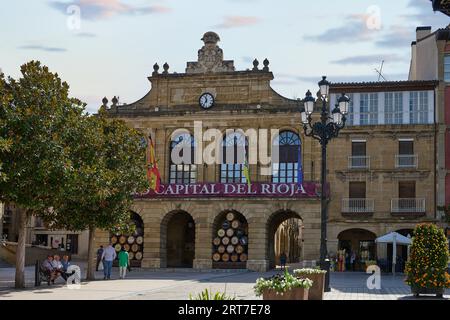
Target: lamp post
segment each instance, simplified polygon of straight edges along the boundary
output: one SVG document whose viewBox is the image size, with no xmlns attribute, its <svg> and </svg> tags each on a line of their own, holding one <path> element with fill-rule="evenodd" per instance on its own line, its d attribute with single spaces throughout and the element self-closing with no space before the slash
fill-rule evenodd
<svg viewBox="0 0 450 320">
<path fill-rule="evenodd" d="M 326 155 L 328 142 L 332 139 L 337 137 L 340 130 L 344 128 L 350 100 L 344 93 L 339 97 L 338 102 L 335 107 L 331 112 L 331 117 L 327 107 L 329 99 L 329 92 L 330 84 L 323 75 L 323 78 L 318 84 L 320 88 L 320 92 L 322 103 L 322 107 L 319 121 L 312 123 L 312 115 L 314 111 L 315 100 L 309 89 L 303 101 L 303 105 L 300 109 L 301 115 L 301 119 L 304 129 L 305 135 L 318 140 L 321 146 L 322 159 L 321 164 L 321 230 L 320 253 L 320 268 L 327 271 L 325 278 L 325 291 L 330 292 L 330 263 L 327 254 L 327 210 L 328 205 L 326 197 L 326 178 L 327 172 Z"/>
</svg>

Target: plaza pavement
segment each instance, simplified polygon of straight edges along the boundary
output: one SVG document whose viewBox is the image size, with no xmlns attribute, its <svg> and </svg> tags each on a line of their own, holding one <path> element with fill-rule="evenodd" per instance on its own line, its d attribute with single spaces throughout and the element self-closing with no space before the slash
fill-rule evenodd
<svg viewBox="0 0 450 320">
<path fill-rule="evenodd" d="M 0 300 L 45 300 L 49 299 L 74 300 L 145 300 L 164 299 L 183 300 L 188 299 L 190 292 L 194 295 L 207 288 L 213 291 L 224 291 L 238 299 L 261 299 L 255 296 L 253 289 L 256 279 L 262 276 L 266 277 L 277 273 L 277 271 L 262 273 L 243 271 L 222 272 L 218 271 L 199 272 L 188 270 L 160 270 L 156 271 L 135 269 L 127 275 L 127 279 L 123 280 L 118 279 L 118 268 L 113 268 L 113 279 L 88 282 L 82 282 L 81 289 L 68 289 L 60 278 L 55 285 L 49 286 L 45 283 L 38 287 L 34 287 L 34 267 L 26 267 L 26 274 L 27 289 L 22 290 L 14 290 L 14 268 L 0 268 Z M 364 273 L 331 273 L 331 292 L 325 293 L 325 300 L 384 300 L 413 299 L 408 286 L 403 282 L 404 276 L 381 275 L 381 290 L 369 290 L 366 285 L 368 275 Z M 450 292 L 448 289 L 444 295 L 444 299 L 450 299 Z M 97 279 L 104 279 L 101 271 L 96 274 Z M 81 269 L 85 269 L 83 263 L 79 263 Z"/>
</svg>

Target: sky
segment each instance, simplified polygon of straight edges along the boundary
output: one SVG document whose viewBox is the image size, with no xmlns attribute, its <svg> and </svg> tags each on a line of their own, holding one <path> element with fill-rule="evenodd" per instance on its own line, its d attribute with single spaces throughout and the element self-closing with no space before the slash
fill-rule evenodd
<svg viewBox="0 0 450 320">
<path fill-rule="evenodd" d="M 384 59 L 383 74 L 387 80 L 407 80 L 410 61 L 410 43 L 415 40 L 416 26 L 431 26 L 433 30 L 445 27 L 450 23 L 450 18 L 439 12 L 433 13 L 430 0 L 314 0 L 102 0 L 0 0 L 0 68 L 7 76 L 20 77 L 20 65 L 32 60 L 39 60 L 71 85 L 71 95 L 87 103 L 87 110 L 92 113 L 98 109 L 104 96 L 110 99 L 118 95 L 121 103 L 131 103 L 139 99 L 150 90 L 148 78 L 156 61 L 161 67 L 166 61 L 170 66 L 170 72 L 184 73 L 187 61 L 197 61 L 197 50 L 202 47 L 201 36 L 209 30 L 219 34 L 225 60 L 235 60 L 236 71 L 252 68 L 252 61 L 256 58 L 261 62 L 268 57 L 271 69 L 275 76 L 271 86 L 279 93 L 289 98 L 301 98 L 308 89 L 315 90 L 322 75 L 327 75 L 330 82 L 351 81 L 378 81 L 377 71 Z"/>
</svg>

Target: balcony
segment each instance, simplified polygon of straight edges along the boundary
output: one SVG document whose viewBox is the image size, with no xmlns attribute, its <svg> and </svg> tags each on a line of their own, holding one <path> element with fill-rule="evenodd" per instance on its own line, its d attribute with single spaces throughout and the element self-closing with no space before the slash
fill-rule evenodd
<svg viewBox="0 0 450 320">
<path fill-rule="evenodd" d="M 369 169 L 370 167 L 370 157 L 368 156 L 349 156 L 348 159 L 348 168 L 351 169 Z"/>
<path fill-rule="evenodd" d="M 395 155 L 395 167 L 398 168 L 417 168 L 418 166 L 418 156 L 416 155 Z"/>
<path fill-rule="evenodd" d="M 422 215 L 425 214 L 426 210 L 426 202 L 424 198 L 398 198 L 396 199 L 392 199 L 391 202 L 391 213 L 396 214 L 418 214 Z"/>
<path fill-rule="evenodd" d="M 341 208 L 342 213 L 373 213 L 374 211 L 374 200 L 365 198 L 361 199 L 352 198 L 350 199 L 342 199 L 342 210 Z"/>
</svg>

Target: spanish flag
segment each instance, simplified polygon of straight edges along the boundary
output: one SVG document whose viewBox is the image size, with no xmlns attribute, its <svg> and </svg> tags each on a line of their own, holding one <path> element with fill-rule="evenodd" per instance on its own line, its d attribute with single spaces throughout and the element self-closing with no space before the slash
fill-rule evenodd
<svg viewBox="0 0 450 320">
<path fill-rule="evenodd" d="M 155 149 L 151 136 L 149 136 L 148 150 L 147 157 L 147 177 L 150 185 L 150 189 L 154 190 L 155 192 L 159 192 L 160 188 L 160 179 L 161 181 L 160 175 L 157 164 L 155 153 Z"/>
</svg>

